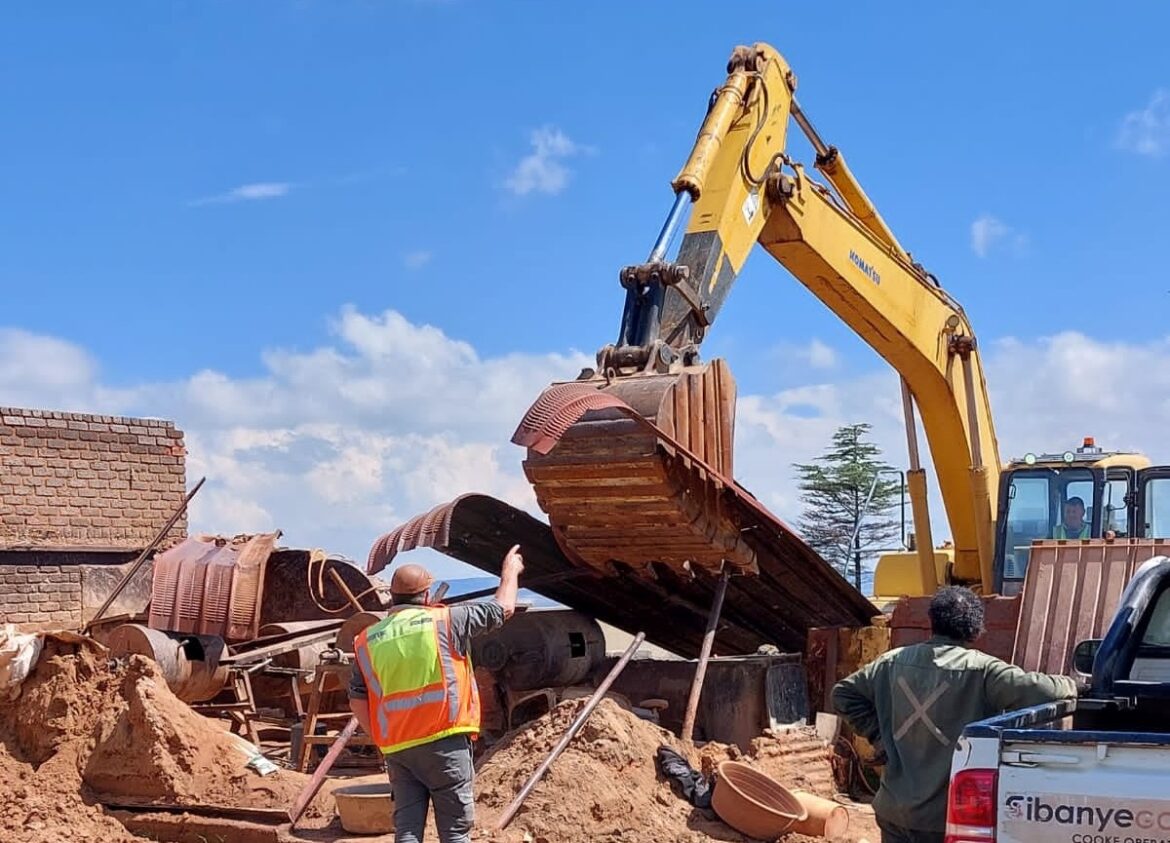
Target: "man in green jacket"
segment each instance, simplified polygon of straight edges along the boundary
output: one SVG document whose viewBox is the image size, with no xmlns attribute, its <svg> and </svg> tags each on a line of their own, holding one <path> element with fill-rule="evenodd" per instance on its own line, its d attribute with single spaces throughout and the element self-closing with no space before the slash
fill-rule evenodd
<svg viewBox="0 0 1170 843">
<path fill-rule="evenodd" d="M 969 589 L 947 586 L 933 597 L 929 611 L 933 637 L 929 641 L 890 651 L 833 687 L 832 704 L 857 733 L 868 739 L 885 759 L 885 771 L 873 805 L 884 843 L 943 843 L 945 827 L 948 786 L 954 748 L 965 725 L 1001 712 L 1077 696 L 1075 683 L 1070 677 L 1030 673 L 970 647 L 985 627 L 983 601 Z"/>
</svg>

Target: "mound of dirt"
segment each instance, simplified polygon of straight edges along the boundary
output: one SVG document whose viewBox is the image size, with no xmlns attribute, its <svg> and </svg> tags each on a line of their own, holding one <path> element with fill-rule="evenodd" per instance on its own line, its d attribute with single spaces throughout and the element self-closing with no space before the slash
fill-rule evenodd
<svg viewBox="0 0 1170 843">
<path fill-rule="evenodd" d="M 239 740 L 222 726 L 198 714 L 171 693 L 153 661 L 136 655 L 120 665 L 111 662 L 101 646 L 87 640 L 65 640 L 48 637 L 39 661 L 15 700 L 0 705 L 0 840 L 25 842 L 137 841 L 102 810 L 100 802 L 210 804 L 250 807 L 288 807 L 308 778 L 287 770 L 263 777 L 245 768 L 248 758 Z M 332 813 L 332 799 L 323 796 L 310 809 L 310 816 Z"/>
<path fill-rule="evenodd" d="M 528 798 L 507 831 L 495 836 L 482 831 L 483 838 L 501 841 L 541 840 L 551 843 L 694 843 L 710 841 L 750 841 L 721 822 L 714 813 L 697 810 L 676 795 L 656 771 L 655 756 L 658 747 L 665 744 L 689 759 L 693 767 L 708 770 L 726 758 L 742 759 L 788 786 L 832 797 L 832 776 L 827 755 L 808 734 L 764 736 L 753 745 L 753 757 L 744 757 L 734 748 L 713 744 L 689 752 L 673 734 L 640 719 L 605 699 Z M 564 702 L 544 717 L 505 737 L 482 759 L 476 779 L 478 826 L 489 830 L 585 705 L 584 699 Z M 872 824 L 862 820 L 846 839 L 856 840 L 865 833 L 873 834 Z M 799 843 L 803 838 L 790 834 L 786 843 Z"/>
</svg>

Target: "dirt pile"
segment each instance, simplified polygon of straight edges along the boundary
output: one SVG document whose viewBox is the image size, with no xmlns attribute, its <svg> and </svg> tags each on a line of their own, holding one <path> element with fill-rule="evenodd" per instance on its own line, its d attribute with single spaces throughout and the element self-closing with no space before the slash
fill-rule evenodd
<svg viewBox="0 0 1170 843">
<path fill-rule="evenodd" d="M 674 735 L 634 716 L 609 700 L 603 700 L 581 731 L 534 790 L 506 832 L 493 838 L 484 831 L 483 838 L 512 842 L 526 839 L 551 843 L 695 843 L 711 840 L 748 841 L 708 812 L 697 810 L 681 799 L 657 773 L 654 756 L 658 747 L 665 744 L 689 758 L 693 767 L 707 770 L 729 757 L 750 763 L 790 787 L 832 796 L 831 771 L 823 749 L 819 762 L 806 734 L 798 735 L 796 751 L 785 746 L 790 736 L 762 737 L 753 745 L 753 757 L 743 757 L 737 749 L 715 744 L 687 752 Z M 488 830 L 585 705 L 585 700 L 564 702 L 543 718 L 505 737 L 480 763 L 476 780 L 478 825 Z M 852 829 L 848 839 L 857 839 L 863 832 Z M 802 839 L 792 834 L 784 840 L 797 843 Z"/>
<path fill-rule="evenodd" d="M 26 680 L 17 699 L 0 707 L 0 840 L 40 843 L 137 840 L 101 810 L 100 802 L 210 804 L 256 807 L 287 807 L 308 778 L 285 770 L 263 778 L 244 767 L 248 759 L 236 738 L 214 722 L 200 716 L 173 695 L 151 661 L 137 655 L 121 665 L 112 664 L 103 650 L 93 642 L 48 639 L 34 672 Z M 311 812 L 332 811 L 332 805 L 316 804 Z"/>
</svg>

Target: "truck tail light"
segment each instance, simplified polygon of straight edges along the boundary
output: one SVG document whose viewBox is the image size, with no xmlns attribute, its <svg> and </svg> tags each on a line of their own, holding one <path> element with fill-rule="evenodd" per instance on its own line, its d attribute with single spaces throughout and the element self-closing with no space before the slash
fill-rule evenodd
<svg viewBox="0 0 1170 843">
<path fill-rule="evenodd" d="M 945 843 L 987 843 L 996 839 L 997 771 L 993 769 L 969 769 L 958 772 L 952 779 L 949 789 Z"/>
</svg>

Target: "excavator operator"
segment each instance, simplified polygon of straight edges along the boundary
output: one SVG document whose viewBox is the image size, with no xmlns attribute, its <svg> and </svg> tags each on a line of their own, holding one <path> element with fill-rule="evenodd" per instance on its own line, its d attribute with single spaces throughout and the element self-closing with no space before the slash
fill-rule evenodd
<svg viewBox="0 0 1170 843">
<path fill-rule="evenodd" d="M 1071 540 L 1086 539 L 1090 538 L 1090 525 L 1085 520 L 1085 505 L 1083 500 L 1079 497 L 1074 496 L 1069 498 L 1064 504 L 1062 522 L 1055 527 L 1053 533 L 1053 539 Z"/>
</svg>

